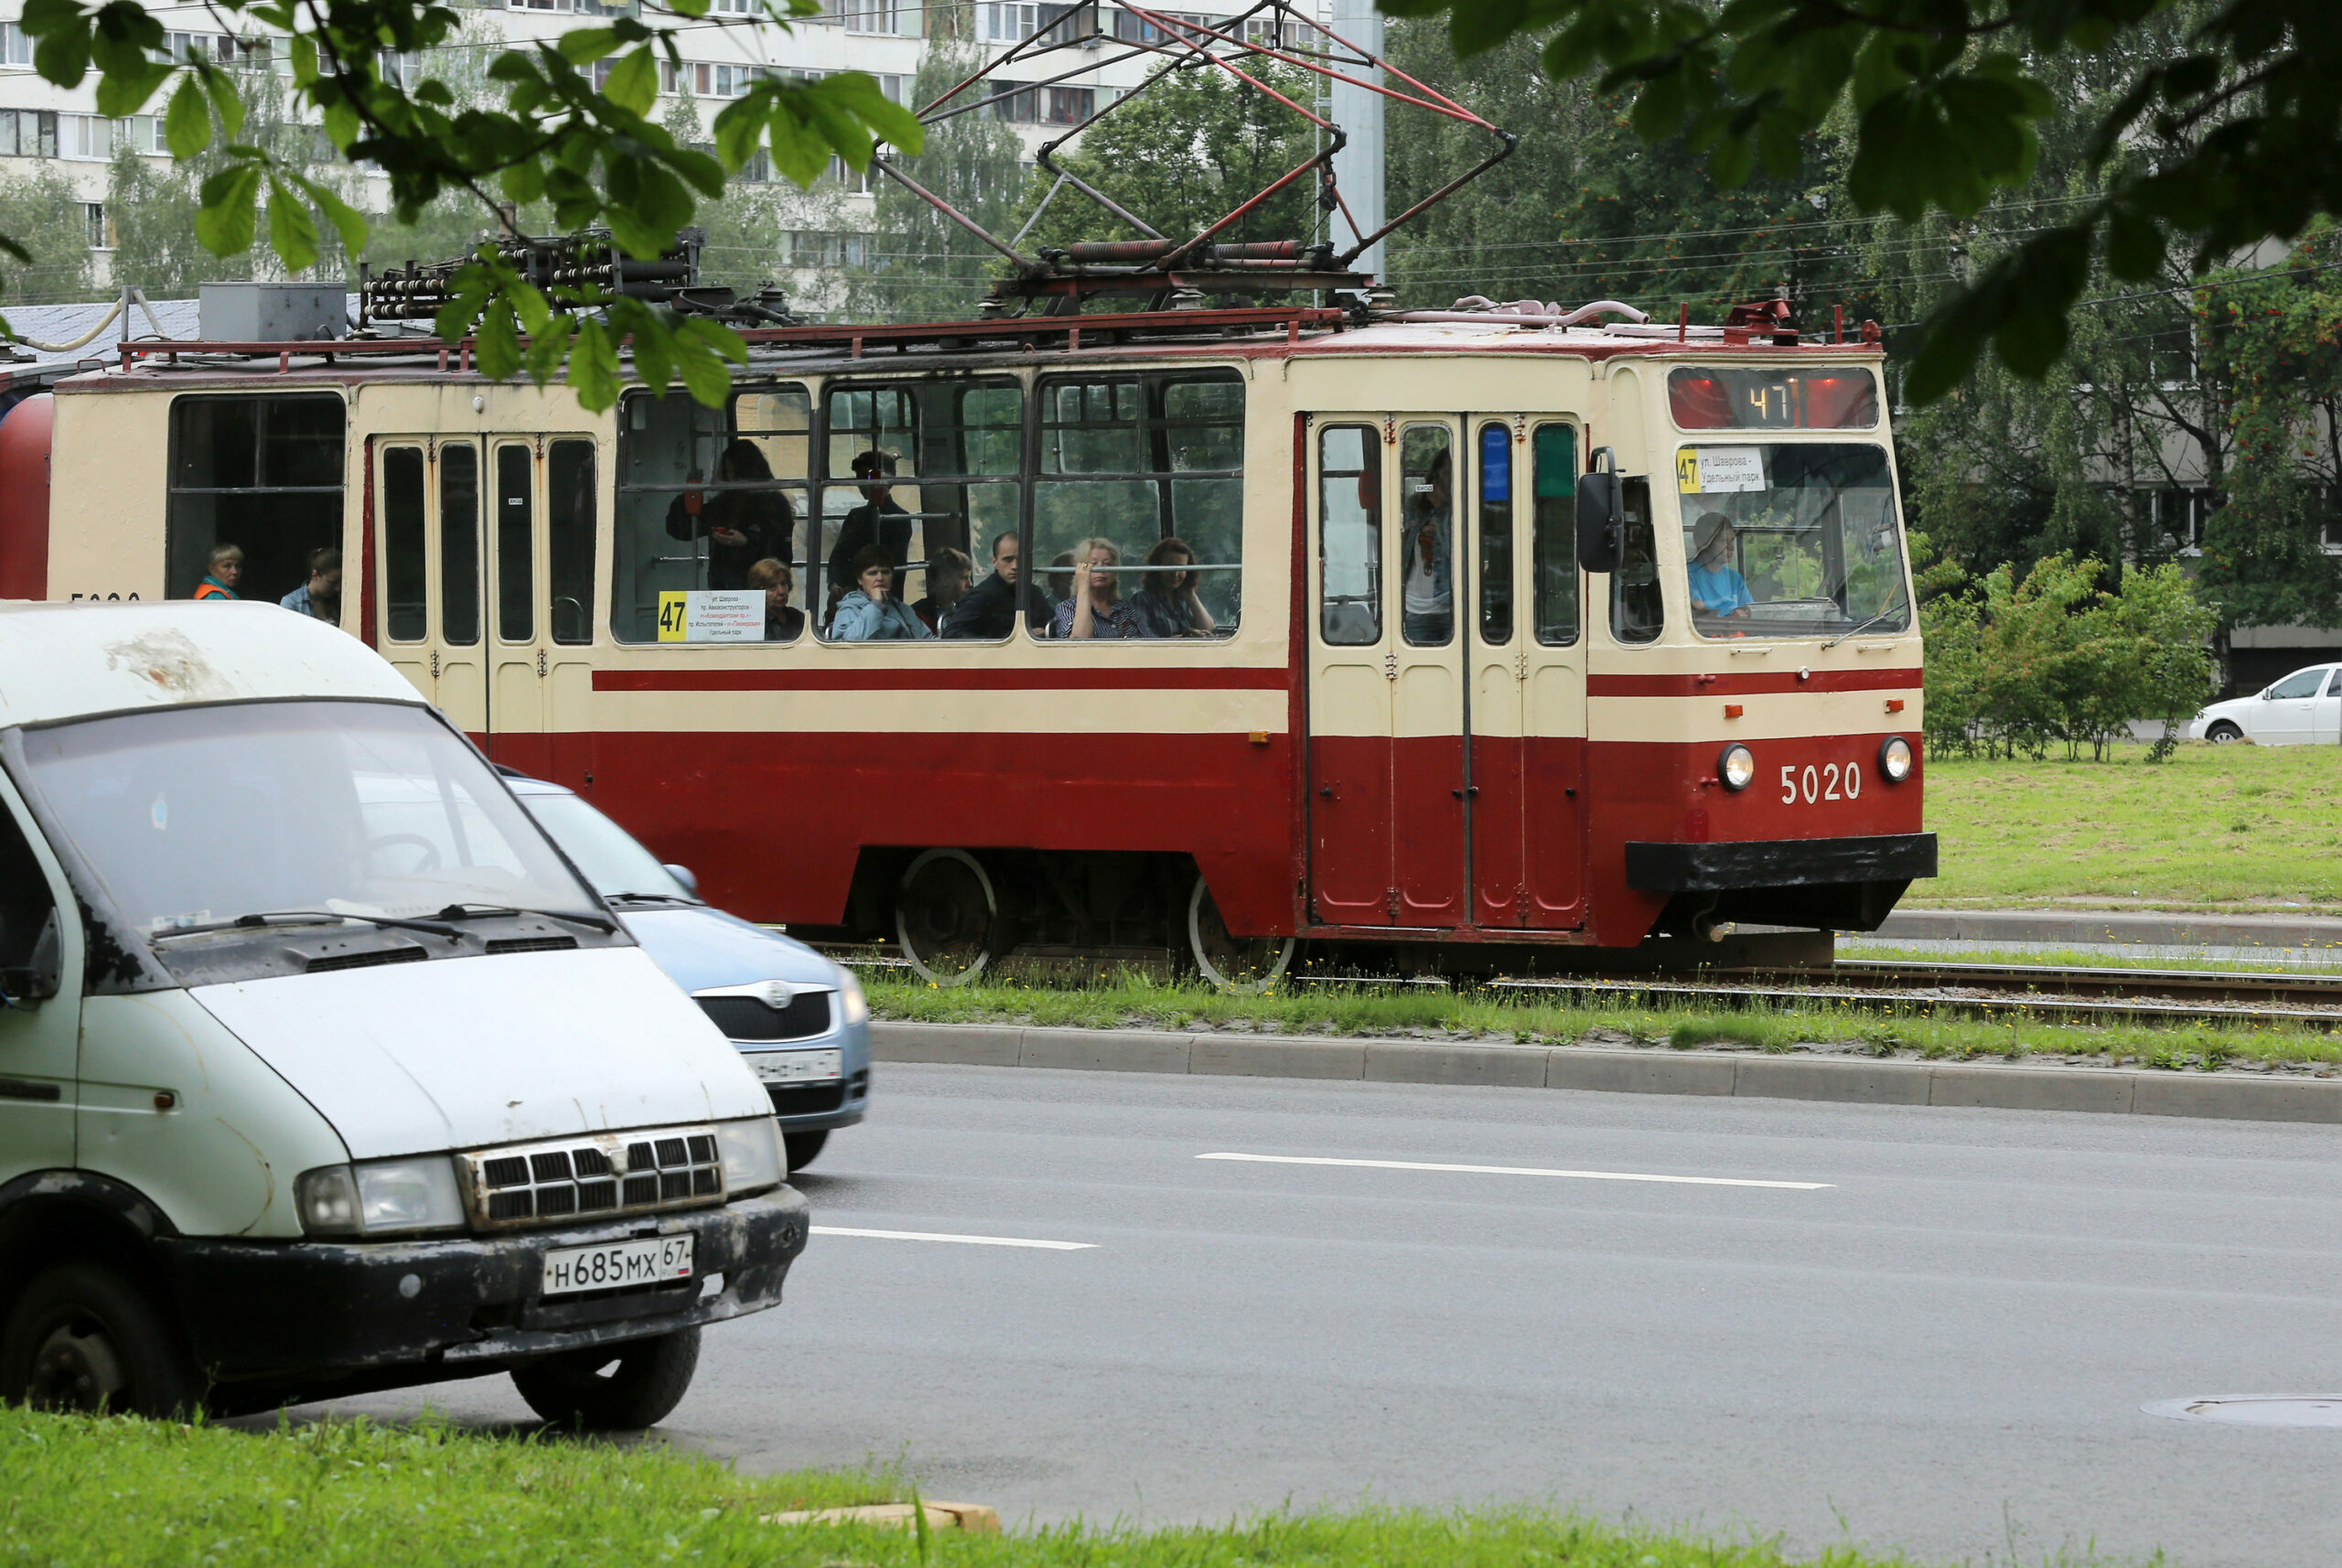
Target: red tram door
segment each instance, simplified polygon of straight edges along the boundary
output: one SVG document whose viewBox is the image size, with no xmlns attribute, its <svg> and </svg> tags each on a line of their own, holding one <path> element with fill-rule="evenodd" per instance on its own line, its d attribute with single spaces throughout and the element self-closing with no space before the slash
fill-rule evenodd
<svg viewBox="0 0 2342 1568">
<path fill-rule="evenodd" d="M 1466 792 L 1456 513 L 1458 420 L 1432 415 L 1329 415 L 1313 423 L 1310 456 L 1313 551 L 1310 696 L 1311 896 L 1316 920 L 1339 925 L 1449 929 L 1466 922 Z"/>
<path fill-rule="evenodd" d="M 1312 555 L 1309 694 L 1310 888 L 1314 918 L 1325 924 L 1423 929 L 1566 929 L 1583 923 L 1583 820 L 1578 799 L 1584 758 L 1585 694 L 1580 576 L 1575 564 L 1573 510 L 1577 432 L 1567 422 L 1518 416 L 1326 415 L 1312 424 L 1308 479 Z"/>
<path fill-rule="evenodd" d="M 1567 929 L 1582 924 L 1584 839 L 1581 799 L 1585 713 L 1581 576 L 1576 566 L 1574 509 L 1578 433 L 1568 422 L 1515 415 L 1477 417 L 1470 425 L 1469 605 L 1467 802 L 1472 923 L 1494 929 Z"/>
</svg>

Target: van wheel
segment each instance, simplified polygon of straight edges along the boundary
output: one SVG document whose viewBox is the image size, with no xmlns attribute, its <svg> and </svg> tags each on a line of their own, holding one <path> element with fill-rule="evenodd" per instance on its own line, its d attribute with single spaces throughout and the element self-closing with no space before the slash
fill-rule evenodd
<svg viewBox="0 0 2342 1568">
<path fill-rule="evenodd" d="M 522 1399 L 542 1419 L 557 1425 L 605 1429 L 643 1429 L 655 1424 L 674 1411 L 692 1382 L 699 1355 L 700 1329 L 693 1326 L 650 1338 L 561 1353 L 515 1368 L 510 1376 Z"/>
<path fill-rule="evenodd" d="M 1231 993 L 1261 993 L 1272 989 L 1285 972 L 1296 946 L 1296 938 L 1242 938 L 1230 935 L 1204 879 L 1198 875 L 1189 896 L 1187 920 L 1189 959 L 1207 983 Z"/>
<path fill-rule="evenodd" d="M 78 1262 L 58 1265 L 40 1274 L 23 1291 L 0 1337 L 0 1391 L 11 1402 L 52 1410 L 129 1413 L 156 1418 L 190 1415 L 201 1403 L 206 1383 L 167 1313 L 143 1289 L 102 1265 Z"/>
<path fill-rule="evenodd" d="M 896 893 L 897 935 L 901 954 L 917 974 L 939 987 L 955 987 L 978 979 L 994 958 L 1003 923 L 994 882 L 977 859 L 963 849 L 928 849 L 914 859 L 901 879 Z"/>
<path fill-rule="evenodd" d="M 2240 727 L 2231 722 L 2223 720 L 2215 724 L 2207 731 L 2207 739 L 2217 745 L 2227 745 L 2244 738 Z"/>
<path fill-rule="evenodd" d="M 811 1165 L 823 1149 L 830 1134 L 828 1128 L 803 1132 L 785 1132 L 783 1135 L 790 1172 L 794 1173 Z"/>
</svg>

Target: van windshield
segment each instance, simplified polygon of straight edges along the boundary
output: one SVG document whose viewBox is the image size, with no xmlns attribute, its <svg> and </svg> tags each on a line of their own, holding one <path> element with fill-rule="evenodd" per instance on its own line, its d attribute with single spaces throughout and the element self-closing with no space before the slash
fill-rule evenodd
<svg viewBox="0 0 2342 1568">
<path fill-rule="evenodd" d="M 595 912 L 598 906 L 479 756 L 424 709 L 398 703 L 317 701 L 179 708 L 100 718 L 26 732 L 22 744 L 32 789 L 127 925 L 150 935 L 274 912 L 321 911 L 357 917 L 426 917 L 457 905 L 484 905 L 550 911 Z"/>
</svg>

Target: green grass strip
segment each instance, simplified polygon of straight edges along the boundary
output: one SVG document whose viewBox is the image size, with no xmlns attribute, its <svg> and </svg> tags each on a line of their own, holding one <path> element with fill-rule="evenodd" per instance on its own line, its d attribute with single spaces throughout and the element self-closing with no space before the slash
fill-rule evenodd
<svg viewBox="0 0 2342 1568">
<path fill-rule="evenodd" d="M 1855 1050 L 1864 1055 L 1954 1060 L 2049 1055 L 2158 1069 L 2210 1069 L 2247 1063 L 2316 1067 L 2342 1064 L 2342 1041 L 2305 1027 L 2120 1025 L 2100 1026 L 1937 1017 L 1832 1000 L 1750 1009 L 1631 1008 L 1554 994 L 1329 984 L 1294 985 L 1262 996 L 1231 996 L 1198 985 L 1167 983 L 1129 974 L 1108 974 L 1078 987 L 981 983 L 948 990 L 866 972 L 865 978 L 874 1010 L 881 1017 L 935 1023 L 1011 1023 L 1047 1026 L 1186 1029 L 1194 1025 L 1317 1036 L 1418 1037 L 1537 1045 L 1662 1045 L 1682 1049 L 1717 1047 L 1787 1053 L 1810 1044 Z"/>
<path fill-rule="evenodd" d="M 0 1563 L 97 1568 L 588 1568 L 673 1564 L 693 1568 L 930 1568 L 943 1563 L 987 1568 L 1908 1568 L 1908 1559 L 1845 1546 L 1789 1559 L 1773 1541 L 1714 1539 L 1532 1507 L 1425 1511 L 1374 1508 L 1264 1515 L 1228 1526 L 1140 1530 L 1083 1522 L 995 1536 L 760 1523 L 767 1512 L 897 1498 L 908 1487 L 882 1469 L 745 1477 L 723 1464 L 660 1446 L 482 1435 L 428 1423 L 405 1429 L 339 1421 L 253 1435 L 238 1430 L 0 1411 Z"/>
</svg>

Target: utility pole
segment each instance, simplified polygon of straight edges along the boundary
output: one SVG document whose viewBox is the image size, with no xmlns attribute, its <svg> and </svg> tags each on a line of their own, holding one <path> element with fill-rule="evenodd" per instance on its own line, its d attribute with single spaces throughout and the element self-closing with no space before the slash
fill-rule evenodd
<svg viewBox="0 0 2342 1568">
<path fill-rule="evenodd" d="M 1341 196 L 1362 234 L 1371 233 L 1384 223 L 1384 96 L 1339 80 L 1331 84 L 1331 118 L 1347 134 L 1346 144 L 1334 156 L 1334 173 Z M 1379 58 L 1383 53 L 1383 21 L 1372 0 L 1332 0 L 1335 32 L 1359 48 Z M 1354 263 L 1355 269 L 1384 279 L 1384 246 L 1378 242 Z M 1329 228 L 1338 251 L 1356 242 L 1338 215 Z M 1345 66 L 1343 73 L 1381 85 L 1381 70 Z"/>
</svg>

